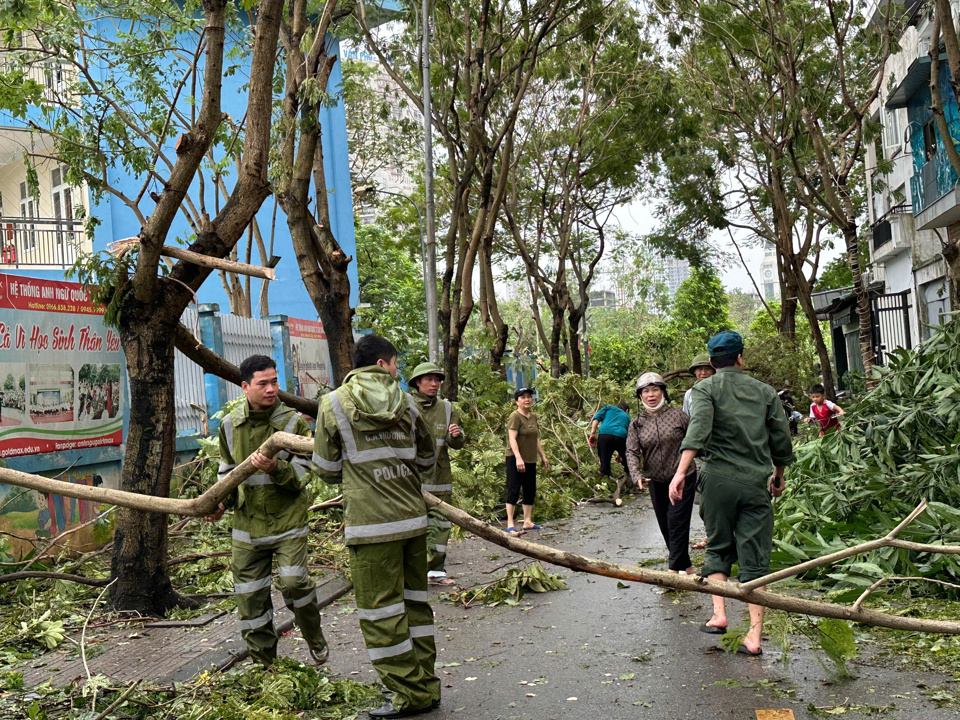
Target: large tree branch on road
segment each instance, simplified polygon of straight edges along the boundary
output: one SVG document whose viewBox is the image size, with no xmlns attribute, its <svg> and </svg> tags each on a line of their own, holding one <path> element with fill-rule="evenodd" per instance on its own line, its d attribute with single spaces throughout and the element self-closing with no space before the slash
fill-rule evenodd
<svg viewBox="0 0 960 720">
<path fill-rule="evenodd" d="M 423 496 L 427 505 L 438 509 L 454 524 L 506 549 L 546 562 L 578 571 L 624 580 L 719 596 L 794 613 L 847 620 L 874 626 L 911 631 L 960 635 L 960 622 L 898 616 L 874 610 L 783 595 L 753 588 L 748 584 L 715 581 L 700 577 L 652 570 L 589 558 L 570 552 L 518 539 L 503 532 L 498 528 L 487 524 L 425 492 Z M 223 499 L 246 479 L 258 471 L 248 458 L 203 494 L 193 499 L 163 498 L 100 487 L 80 485 L 21 472 L 0 467 L 0 482 L 79 499 L 120 505 L 142 511 L 191 516 L 211 515 Z M 270 458 L 283 449 L 304 455 L 313 451 L 313 441 L 308 438 L 281 432 L 275 434 L 260 446 L 259 451 Z M 848 554 L 874 548 L 879 543 L 895 543 L 893 536 L 927 508 L 924 502 L 886 538 L 849 549 Z M 939 552 L 960 552 L 956 546 L 932 546 Z M 778 574 L 794 575 L 790 570 L 763 578 L 771 582 Z M 832 555 L 819 560 L 820 565 L 831 561 Z"/>
</svg>

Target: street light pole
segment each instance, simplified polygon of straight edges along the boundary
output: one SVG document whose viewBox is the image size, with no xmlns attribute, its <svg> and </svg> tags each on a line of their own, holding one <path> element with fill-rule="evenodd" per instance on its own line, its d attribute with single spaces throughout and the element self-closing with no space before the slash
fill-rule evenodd
<svg viewBox="0 0 960 720">
<path fill-rule="evenodd" d="M 430 45 L 429 41 L 430 29 L 430 0 L 422 0 L 422 73 L 424 136 L 426 234 L 425 247 L 425 269 L 424 278 L 426 289 L 428 344 L 430 361 L 439 364 L 438 312 L 437 289 L 435 212 L 434 191 L 434 172 L 432 154 L 432 119 L 430 77 Z"/>
</svg>

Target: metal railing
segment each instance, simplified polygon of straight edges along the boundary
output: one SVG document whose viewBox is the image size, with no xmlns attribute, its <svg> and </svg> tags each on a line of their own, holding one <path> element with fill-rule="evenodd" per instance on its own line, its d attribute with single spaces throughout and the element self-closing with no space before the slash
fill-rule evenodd
<svg viewBox="0 0 960 720">
<path fill-rule="evenodd" d="M 84 226 L 80 221 L 45 218 L 0 218 L 0 268 L 6 269 L 35 266 L 57 267 L 64 268 L 72 266 L 80 254 L 85 238 Z"/>
<path fill-rule="evenodd" d="M 893 236 L 890 219 L 895 216 L 903 214 L 909 211 L 911 206 L 907 204 L 901 204 L 891 208 L 879 218 L 872 228 L 873 248 L 875 252 L 882 247 L 891 241 Z"/>
</svg>

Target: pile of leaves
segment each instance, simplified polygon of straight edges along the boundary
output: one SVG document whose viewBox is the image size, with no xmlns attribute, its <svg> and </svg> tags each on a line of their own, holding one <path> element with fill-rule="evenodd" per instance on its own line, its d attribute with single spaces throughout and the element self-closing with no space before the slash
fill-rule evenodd
<svg viewBox="0 0 960 720">
<path fill-rule="evenodd" d="M 610 496 L 616 483 L 600 475 L 597 455 L 587 442 L 592 417 L 601 406 L 634 398 L 630 386 L 600 377 L 585 378 L 571 373 L 555 379 L 543 373 L 536 379 L 537 401 L 534 410 L 540 425 L 542 443 L 551 467 L 546 473 L 539 465 L 535 514 L 537 521 L 566 517 L 580 500 L 596 496 Z M 478 519 L 495 522 L 503 517 L 506 485 L 506 420 L 516 407 L 512 397 L 513 388 L 482 362 L 468 361 L 461 364 L 461 387 L 458 405 L 469 441 L 462 450 L 451 452 L 455 504 Z M 619 464 L 614 463 L 613 473 L 622 473 Z"/>
<path fill-rule="evenodd" d="M 954 319 L 915 351 L 899 350 L 891 354 L 876 387 L 848 410 L 840 430 L 798 448 L 798 461 L 790 470 L 787 492 L 778 505 L 775 564 L 788 565 L 886 535 L 925 498 L 930 507 L 899 535 L 901 539 L 937 544 L 960 544 L 960 365 L 960 321 Z M 898 548 L 882 548 L 818 570 L 819 580 L 836 586 L 847 597 L 853 597 L 882 577 L 927 577 L 953 583 L 960 583 L 960 555 L 918 553 Z M 956 590 L 925 582 L 889 583 L 898 592 L 956 595 Z"/>
<path fill-rule="evenodd" d="M 112 687 L 110 681 L 102 676 L 93 676 L 83 691 L 76 687 L 54 688 L 45 685 L 25 693 L 15 673 L 3 677 L 5 693 L 0 693 L 0 719 L 36 718 L 40 720 L 78 717 L 82 714 L 91 717 L 120 700 L 110 711 L 109 717 L 136 717 L 144 720 L 217 718 L 223 720 L 294 720 L 301 717 L 316 720 L 345 720 L 380 704 L 383 698 L 376 687 L 347 679 L 331 679 L 320 669 L 281 657 L 268 671 L 255 664 L 221 673 L 205 672 L 192 681 L 171 687 L 138 686 L 125 695 L 125 687 Z M 99 688 L 95 695 L 85 690 L 92 686 Z"/>
<path fill-rule="evenodd" d="M 480 604 L 492 607 L 502 604 L 507 605 L 516 605 L 527 591 L 541 593 L 569 588 L 559 575 L 548 573 L 539 562 L 533 562 L 522 568 L 515 567 L 507 569 L 503 575 L 490 583 L 446 595 L 450 600 L 465 607 Z"/>
</svg>

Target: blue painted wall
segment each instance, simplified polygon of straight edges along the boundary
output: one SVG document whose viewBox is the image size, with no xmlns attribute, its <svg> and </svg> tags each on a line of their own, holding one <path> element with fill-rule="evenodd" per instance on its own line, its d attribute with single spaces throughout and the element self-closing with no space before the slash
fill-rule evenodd
<svg viewBox="0 0 960 720">
<path fill-rule="evenodd" d="M 341 98 L 336 104 L 321 112 L 322 141 L 331 226 L 338 241 L 348 255 L 355 256 L 355 241 L 347 139 L 345 107 Z M 272 254 L 282 257 L 276 271 L 277 280 L 269 287 L 270 313 L 315 320 L 317 313 L 302 282 L 283 212 L 277 208 Z M 100 222 L 93 240 L 94 251 L 103 251 L 111 241 L 137 236 L 140 226 L 135 215 L 121 200 L 106 193 L 97 205 L 90 199 L 91 212 Z M 222 109 L 239 123 L 246 111 L 247 93 L 243 87 L 249 78 L 246 70 L 242 69 L 223 78 Z M 229 302 L 218 276 L 214 273 L 206 282 L 198 295 L 199 303 L 217 303 L 226 312 Z M 269 253 L 274 212 L 274 198 L 268 197 L 256 216 Z M 109 175 L 109 182 L 135 196 L 144 179 L 130 175 L 122 168 L 116 168 Z M 189 242 L 191 230 L 184 216 L 179 214 L 172 227 L 167 241 L 173 243 L 176 238 Z M 329 91 L 334 97 L 339 96 L 342 78 L 341 64 L 338 59 L 330 78 Z M 11 268 L 14 273 L 51 279 L 63 279 L 63 272 L 58 270 L 23 271 Z M 351 303 L 356 304 L 358 283 L 355 263 L 351 263 L 348 272 L 351 284 Z M 255 315 L 259 308 L 260 281 L 254 278 L 251 283 L 252 307 Z M 205 193 L 208 212 L 213 216 L 216 205 L 209 174 Z M 0 124 L 12 127 L 24 127 L 26 121 L 0 115 Z M 182 77 L 186 66 L 177 67 L 175 60 L 170 66 L 171 77 Z M 196 203 L 200 196 L 200 183 L 195 181 L 189 193 Z M 235 182 L 235 169 L 232 165 L 225 182 L 229 189 Z M 110 79 L 110 71 L 101 66 L 98 78 L 101 82 Z M 141 210 L 146 216 L 153 205 L 146 195 Z M 241 258 L 245 253 L 246 239 L 244 235 L 239 244 Z M 254 246 L 251 262 L 259 265 L 259 254 Z M 180 110 L 189 115 L 190 106 L 184 99 Z M 176 157 L 173 148 L 167 147 L 167 157 Z M 339 55 L 339 43 L 334 42 L 332 52 Z M 238 40 L 228 35 L 228 43 Z M 239 38 L 239 42 L 249 42 L 249 38 Z M 150 189 L 160 190 L 155 182 Z"/>
</svg>

